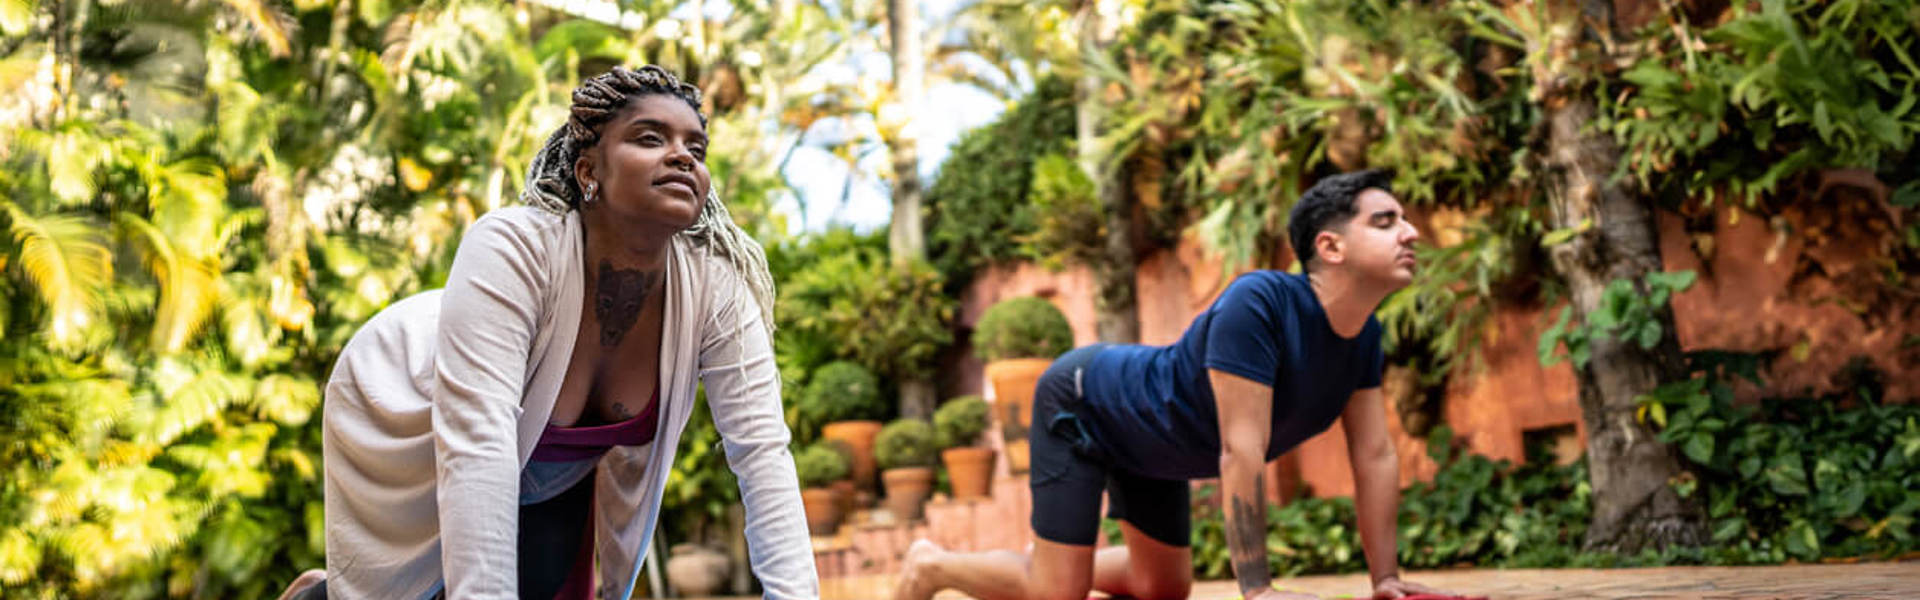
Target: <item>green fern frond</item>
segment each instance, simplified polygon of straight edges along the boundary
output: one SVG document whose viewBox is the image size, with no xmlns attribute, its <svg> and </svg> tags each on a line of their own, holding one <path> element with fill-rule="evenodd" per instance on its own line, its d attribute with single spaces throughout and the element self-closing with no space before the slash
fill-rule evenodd
<svg viewBox="0 0 1920 600">
<path fill-rule="evenodd" d="M 252 402 L 259 416 L 290 426 L 298 426 L 306 423 L 321 401 L 321 392 L 317 384 L 306 377 L 284 374 L 274 374 L 261 379 L 254 389 Z"/>
<path fill-rule="evenodd" d="M 100 228 L 82 218 L 60 215 L 34 217 L 10 202 L 0 202 L 10 220 L 12 238 L 19 246 L 19 265 L 49 309 L 48 333 L 53 347 L 71 349 L 81 341 L 83 330 L 95 322 L 99 289 L 112 278 L 111 253 L 103 243 Z"/>
<path fill-rule="evenodd" d="M 0 582 L 12 586 L 17 586 L 26 582 L 36 574 L 42 559 L 42 552 L 40 547 L 26 531 L 19 529 L 8 529 L 0 533 Z"/>
<path fill-rule="evenodd" d="M 242 398 L 252 385 L 245 377 L 221 371 L 203 371 L 167 395 L 158 406 L 145 409 L 152 412 L 150 417 L 141 419 L 130 418 L 128 422 L 140 424 L 140 429 L 131 436 L 136 442 L 163 445 L 168 445 L 182 435 L 203 426 L 236 401 Z"/>
</svg>

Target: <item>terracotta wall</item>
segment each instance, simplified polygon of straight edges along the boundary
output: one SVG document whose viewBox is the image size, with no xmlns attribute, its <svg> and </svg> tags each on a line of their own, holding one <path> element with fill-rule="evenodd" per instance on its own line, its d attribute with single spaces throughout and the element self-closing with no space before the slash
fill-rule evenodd
<svg viewBox="0 0 1920 600">
<path fill-rule="evenodd" d="M 1803 212 L 1791 209 L 1770 220 L 1727 207 L 1708 217 L 1659 216 L 1663 260 L 1669 270 L 1693 269 L 1700 274 L 1699 284 L 1674 299 L 1676 325 L 1683 347 L 1779 352 L 1769 369 L 1766 388 L 1742 388 L 1740 396 L 1821 394 L 1852 384 L 1834 377 L 1849 362 L 1865 362 L 1884 374 L 1889 398 L 1910 402 L 1920 391 L 1920 319 L 1913 318 L 1920 302 L 1887 291 L 1873 278 L 1885 276 L 1886 230 L 1843 210 Z M 1488 322 L 1480 357 L 1451 378 L 1443 402 L 1444 419 L 1471 450 L 1493 457 L 1523 460 L 1527 431 L 1557 433 L 1576 450 L 1584 438 L 1573 371 L 1565 364 L 1543 369 L 1535 354 L 1539 333 L 1559 311 L 1557 307 L 1501 307 Z M 1143 343 L 1164 344 L 1178 339 L 1194 316 L 1213 302 L 1231 276 L 1191 238 L 1144 256 L 1137 273 Z M 1075 331 L 1076 344 L 1096 342 L 1092 277 L 1084 267 L 1054 272 L 1025 263 L 988 268 L 966 290 L 959 319 L 965 333 L 996 300 L 1025 295 L 1043 296 L 1063 310 Z M 1339 425 L 1300 446 L 1287 460 L 1297 460 L 1300 476 L 1316 495 L 1350 495 L 1352 482 Z M 942 387 L 947 394 L 981 393 L 982 366 L 963 345 L 949 356 Z M 1424 441 L 1406 436 L 1392 418 L 1403 480 L 1431 476 L 1433 465 L 1425 457 Z M 1384 392 L 1391 399 L 1407 374 L 1389 372 Z M 1416 222 L 1462 222 L 1437 215 Z M 1430 233 L 1429 239 L 1448 239 L 1445 231 Z"/>
</svg>

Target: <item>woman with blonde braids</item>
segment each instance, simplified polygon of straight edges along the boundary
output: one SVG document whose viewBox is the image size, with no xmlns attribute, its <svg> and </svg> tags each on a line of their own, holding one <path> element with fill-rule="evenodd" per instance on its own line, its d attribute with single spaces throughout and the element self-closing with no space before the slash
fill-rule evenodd
<svg viewBox="0 0 1920 600">
<path fill-rule="evenodd" d="M 745 505 L 751 565 L 769 598 L 817 598 L 817 583 L 770 343 L 772 286 L 761 248 L 734 225 L 710 186 L 705 117 L 699 113 L 699 91 L 659 67 L 647 66 L 594 76 L 573 92 L 570 119 L 549 140 L 531 165 L 521 205 L 492 211 L 474 223 L 461 240 L 446 286 L 399 301 L 372 318 L 343 349 L 324 393 L 324 439 L 327 569 L 302 576 L 285 595 L 297 598 L 629 598 L 657 521 L 665 480 L 701 381 Z"/>
</svg>

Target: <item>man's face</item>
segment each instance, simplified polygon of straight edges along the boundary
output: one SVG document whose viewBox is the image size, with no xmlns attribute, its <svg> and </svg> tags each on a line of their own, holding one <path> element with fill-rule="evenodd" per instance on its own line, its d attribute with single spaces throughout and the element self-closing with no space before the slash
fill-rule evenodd
<svg viewBox="0 0 1920 600">
<path fill-rule="evenodd" d="M 1409 285 L 1417 267 L 1414 246 L 1419 237 L 1418 229 L 1406 219 L 1402 205 L 1388 192 L 1372 187 L 1359 192 L 1355 200 L 1356 215 L 1339 229 L 1336 242 L 1337 256 L 1328 256 L 1330 266 L 1347 269 L 1367 280 L 1383 282 L 1395 289 Z"/>
</svg>

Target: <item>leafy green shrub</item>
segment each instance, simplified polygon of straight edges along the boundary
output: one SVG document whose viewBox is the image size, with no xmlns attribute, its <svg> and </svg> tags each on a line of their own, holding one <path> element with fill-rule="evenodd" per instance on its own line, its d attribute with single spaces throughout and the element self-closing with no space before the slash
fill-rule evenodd
<svg viewBox="0 0 1920 600">
<path fill-rule="evenodd" d="M 1814 399 L 1766 399 L 1755 405 L 1735 405 L 1730 381 L 1737 377 L 1757 382 L 1760 356 L 1711 352 L 1690 353 L 1689 368 L 1700 376 L 1661 387 L 1644 399 L 1640 417 L 1660 427 L 1660 439 L 1677 446 L 1699 479 L 1683 479 L 1677 487 L 1682 496 L 1704 494 L 1713 546 L 1704 558 L 1710 562 L 1731 564 L 1778 563 L 1790 558 L 1811 562 L 1822 558 L 1867 556 L 1892 557 L 1920 548 L 1914 525 L 1920 503 L 1920 406 L 1882 404 L 1876 387 L 1866 384 L 1849 393 Z"/>
<path fill-rule="evenodd" d="M 933 420 L 937 447 L 944 449 L 971 445 L 987 427 L 989 423 L 988 404 L 976 394 L 952 398 L 936 410 Z"/>
<path fill-rule="evenodd" d="M 1032 235 L 1025 238 L 1024 247 L 1029 255 L 1039 258 L 1046 266 L 1057 269 L 1069 263 L 1090 264 L 1097 260 L 1104 243 L 1105 220 L 1094 183 L 1074 161 L 1063 154 L 1055 153 L 1040 158 L 1034 163 L 1030 204 L 1036 229 Z"/>
<path fill-rule="evenodd" d="M 925 420 L 902 418 L 885 425 L 878 434 L 875 443 L 875 456 L 879 467 L 883 469 L 914 467 L 929 467 L 935 465 L 936 451 L 933 429 Z"/>
<path fill-rule="evenodd" d="M 1002 301 L 989 308 L 978 322 L 973 340 L 976 354 L 984 360 L 991 361 L 1018 358 L 1052 358 L 1072 348 L 1073 332 L 1063 313 L 1046 300 L 1035 297 L 1021 297 Z"/>
<path fill-rule="evenodd" d="M 878 380 L 872 372 L 858 364 L 848 361 L 835 361 L 820 368 L 810 379 L 799 406 L 804 422 L 818 426 L 837 421 L 874 420 L 884 417 L 887 407 L 880 393 Z"/>
<path fill-rule="evenodd" d="M 803 488 L 820 488 L 847 477 L 851 467 L 850 461 L 839 452 L 823 443 L 818 443 L 807 446 L 794 456 L 799 482 Z"/>
<path fill-rule="evenodd" d="M 812 376 L 827 363 L 850 357 L 843 331 L 825 316 L 829 314 L 829 303 L 852 290 L 841 290 L 849 279 L 860 276 L 864 267 L 860 256 L 883 256 L 886 248 L 885 230 L 872 234 L 861 234 L 842 227 L 768 245 L 766 249 L 768 262 L 779 292 L 775 309 L 776 324 L 774 350 L 787 403 L 786 419 L 797 444 L 811 443 L 824 423 L 802 410 Z"/>
<path fill-rule="evenodd" d="M 844 253 L 820 255 L 814 262 L 798 269 L 781 285 L 775 318 L 790 331 L 782 340 L 794 340 L 805 344 L 786 353 L 792 358 L 815 360 L 827 356 L 854 360 L 885 378 L 904 379 L 931 374 L 937 355 L 952 341 L 948 323 L 958 305 L 953 295 L 944 292 L 944 278 L 923 260 L 894 266 L 882 250 L 854 246 Z"/>
<path fill-rule="evenodd" d="M 1034 164 L 1041 156 L 1068 152 L 1077 132 L 1072 81 L 1048 75 L 1037 82 L 1034 91 L 1019 100 L 992 123 L 963 133 L 925 192 L 928 256 L 951 286 L 962 286 L 974 271 L 995 262 L 1033 258 L 1021 241 L 1035 230 L 1035 215 L 1028 199 Z"/>
</svg>

